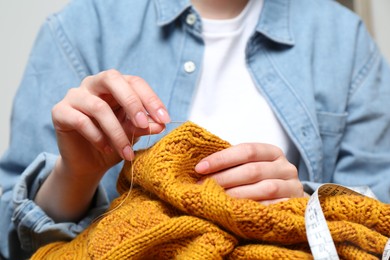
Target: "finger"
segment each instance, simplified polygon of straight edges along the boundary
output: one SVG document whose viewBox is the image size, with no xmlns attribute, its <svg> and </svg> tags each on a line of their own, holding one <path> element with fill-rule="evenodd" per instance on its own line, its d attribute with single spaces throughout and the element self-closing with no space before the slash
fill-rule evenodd
<svg viewBox="0 0 390 260">
<path fill-rule="evenodd" d="M 281 202 L 286 201 L 290 198 L 282 198 L 278 199 L 268 200 L 258 201 L 262 204 L 266 206 L 273 204 L 275 204 Z"/>
<path fill-rule="evenodd" d="M 135 128 L 130 126 L 127 124 L 123 126 L 129 138 L 129 140 L 143 136 L 150 135 L 158 134 L 162 133 L 165 129 L 165 126 L 160 124 L 154 123 L 150 123 L 148 128 L 146 129 Z"/>
<path fill-rule="evenodd" d="M 132 140 L 136 139 L 141 136 L 148 135 L 158 134 L 164 131 L 165 129 L 165 124 L 162 124 L 154 122 L 154 120 L 148 117 L 149 124 L 148 128 L 144 128 L 146 129 L 136 127 L 126 116 L 126 114 L 123 109 L 120 109 L 115 112 L 115 114 L 121 124 L 127 135 L 132 144 L 135 144 Z"/>
<path fill-rule="evenodd" d="M 251 184 L 268 179 L 282 179 L 280 180 L 298 179 L 298 175 L 296 167 L 287 161 L 288 160 L 279 159 L 275 162 L 260 162 L 248 163 L 233 167 L 211 175 L 207 175 L 206 178 L 211 178 L 215 179 L 218 184 L 224 188 L 230 188 L 235 186 L 239 186 Z"/>
<path fill-rule="evenodd" d="M 114 113 L 108 104 L 100 98 L 90 94 L 82 89 L 75 89 L 72 91 L 70 91 L 68 100 L 70 106 L 92 118 L 97 122 L 99 126 L 110 141 L 111 144 L 117 152 L 121 155 L 123 159 L 127 160 L 131 160 L 134 156 L 131 146 L 131 144 L 125 132 Z"/>
<path fill-rule="evenodd" d="M 135 76 L 130 76 L 126 75 L 125 78 L 129 85 L 133 88 L 140 98 L 142 103 L 146 109 L 146 110 L 153 120 L 158 123 L 165 124 L 170 122 L 170 118 L 166 108 L 160 99 L 155 93 L 152 89 L 147 83 L 146 81 L 139 77 Z"/>
<path fill-rule="evenodd" d="M 235 187 L 226 190 L 227 194 L 235 198 L 245 199 L 249 199 L 257 201 L 272 200 L 285 198 L 300 197 L 304 196 L 302 185 L 299 181 L 287 181 L 276 179 L 272 179 L 259 182 L 254 184 Z"/>
<path fill-rule="evenodd" d="M 87 77 L 82 83 L 82 87 L 86 88 L 90 93 L 97 96 L 101 96 L 107 94 L 111 94 L 118 103 L 125 111 L 129 119 L 132 121 L 135 126 L 142 128 L 147 128 L 148 126 L 147 113 L 140 99 L 135 91 L 131 88 L 126 80 L 122 74 L 115 70 L 110 70 L 99 73 L 95 76 Z"/>
<path fill-rule="evenodd" d="M 70 108 L 65 106 L 61 102 L 52 108 L 52 116 L 53 124 L 57 132 L 65 132 L 76 131 L 95 147 L 95 149 L 99 150 L 100 152 L 111 153 L 111 148 L 108 141 L 105 136 L 97 126 L 93 122 L 89 117 L 79 111 Z"/>
<path fill-rule="evenodd" d="M 250 162 L 263 161 L 273 161 L 282 156 L 283 156 L 283 152 L 277 147 L 269 144 L 257 143 L 246 143 L 234 146 L 215 153 L 203 159 L 196 165 L 195 169 L 198 173 L 203 174 L 207 174 L 220 171 L 231 167 Z"/>
</svg>

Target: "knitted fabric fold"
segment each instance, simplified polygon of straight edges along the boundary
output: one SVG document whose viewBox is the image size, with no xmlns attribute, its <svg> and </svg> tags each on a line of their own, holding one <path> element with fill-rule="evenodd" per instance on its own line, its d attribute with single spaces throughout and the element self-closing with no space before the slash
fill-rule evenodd
<svg viewBox="0 0 390 260">
<path fill-rule="evenodd" d="M 191 122 L 186 122 L 166 136 L 149 149 L 138 151 L 133 162 L 126 162 L 117 181 L 117 186 L 120 196 L 112 202 L 106 214 L 71 241 L 53 243 L 40 248 L 31 259 L 228 259 L 312 259 L 306 235 L 304 214 L 308 198 L 296 198 L 268 206 L 251 200 L 230 198 L 214 180 L 208 179 L 198 185 L 200 177 L 194 170 L 195 165 L 203 158 L 213 153 L 229 147 L 230 144 Z M 363 196 L 343 195 L 321 199 L 322 208 L 339 255 L 342 259 L 378 259 L 381 255 L 390 234 L 390 205 Z"/>
</svg>

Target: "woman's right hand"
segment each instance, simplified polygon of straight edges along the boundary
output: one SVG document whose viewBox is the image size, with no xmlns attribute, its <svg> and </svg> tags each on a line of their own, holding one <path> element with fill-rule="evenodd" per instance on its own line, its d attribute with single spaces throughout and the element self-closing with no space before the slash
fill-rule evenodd
<svg viewBox="0 0 390 260">
<path fill-rule="evenodd" d="M 38 192 L 35 200 L 52 218 L 62 221 L 78 219 L 84 214 L 90 203 L 97 187 L 105 172 L 122 159 L 131 160 L 134 156 L 132 146 L 139 136 L 150 134 L 155 134 L 164 130 L 165 126 L 170 120 L 168 112 L 162 102 L 147 83 L 142 79 L 135 76 L 123 75 L 113 69 L 84 79 L 79 88 L 70 89 L 64 99 L 54 106 L 52 113 L 53 122 L 57 137 L 58 146 L 60 154 L 53 171 Z"/>
<path fill-rule="evenodd" d="M 116 71 L 110 70 L 85 78 L 79 88 L 70 89 L 64 99 L 55 106 L 52 111 L 53 124 L 56 131 L 60 153 L 63 161 L 72 174 L 101 174 L 122 159 L 131 160 L 134 155 L 131 147 L 138 136 L 159 133 L 164 129 L 164 124 L 171 120 L 163 104 L 147 83 L 139 77 L 123 75 Z"/>
</svg>

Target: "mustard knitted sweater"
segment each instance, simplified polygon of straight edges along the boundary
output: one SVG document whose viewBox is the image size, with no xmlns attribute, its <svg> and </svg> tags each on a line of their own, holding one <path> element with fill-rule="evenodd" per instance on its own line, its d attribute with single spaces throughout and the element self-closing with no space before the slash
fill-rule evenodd
<svg viewBox="0 0 390 260">
<path fill-rule="evenodd" d="M 200 177 L 194 172 L 194 167 L 202 158 L 231 145 L 191 122 L 186 122 L 148 149 L 137 152 L 135 161 L 125 163 L 116 185 L 121 196 L 113 201 L 107 213 L 78 236 L 70 242 L 55 242 L 42 247 L 33 255 L 32 259 L 228 259 L 312 259 L 305 232 L 304 214 L 308 198 L 297 198 L 267 206 L 250 200 L 230 198 L 215 181 L 209 179 L 201 184 L 195 184 Z M 344 195 L 321 199 L 322 207 L 339 256 L 344 259 L 378 259 L 381 255 L 390 234 L 390 206 L 366 197 Z M 130 191 L 132 179 L 135 184 Z"/>
</svg>

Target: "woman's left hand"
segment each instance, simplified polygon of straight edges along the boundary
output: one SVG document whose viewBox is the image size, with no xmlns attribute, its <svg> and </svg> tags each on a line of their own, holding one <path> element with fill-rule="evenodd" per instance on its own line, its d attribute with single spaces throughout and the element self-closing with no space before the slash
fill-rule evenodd
<svg viewBox="0 0 390 260">
<path fill-rule="evenodd" d="M 233 197 L 251 199 L 267 204 L 273 203 L 293 197 L 304 197 L 303 186 L 298 177 L 298 173 L 296 167 L 289 162 L 281 150 L 277 147 L 269 144 L 257 143 L 246 143 L 237 145 L 215 153 L 201 160 L 195 167 L 196 172 L 205 176 L 204 178 L 212 178 L 226 190 L 227 194 Z"/>
</svg>

